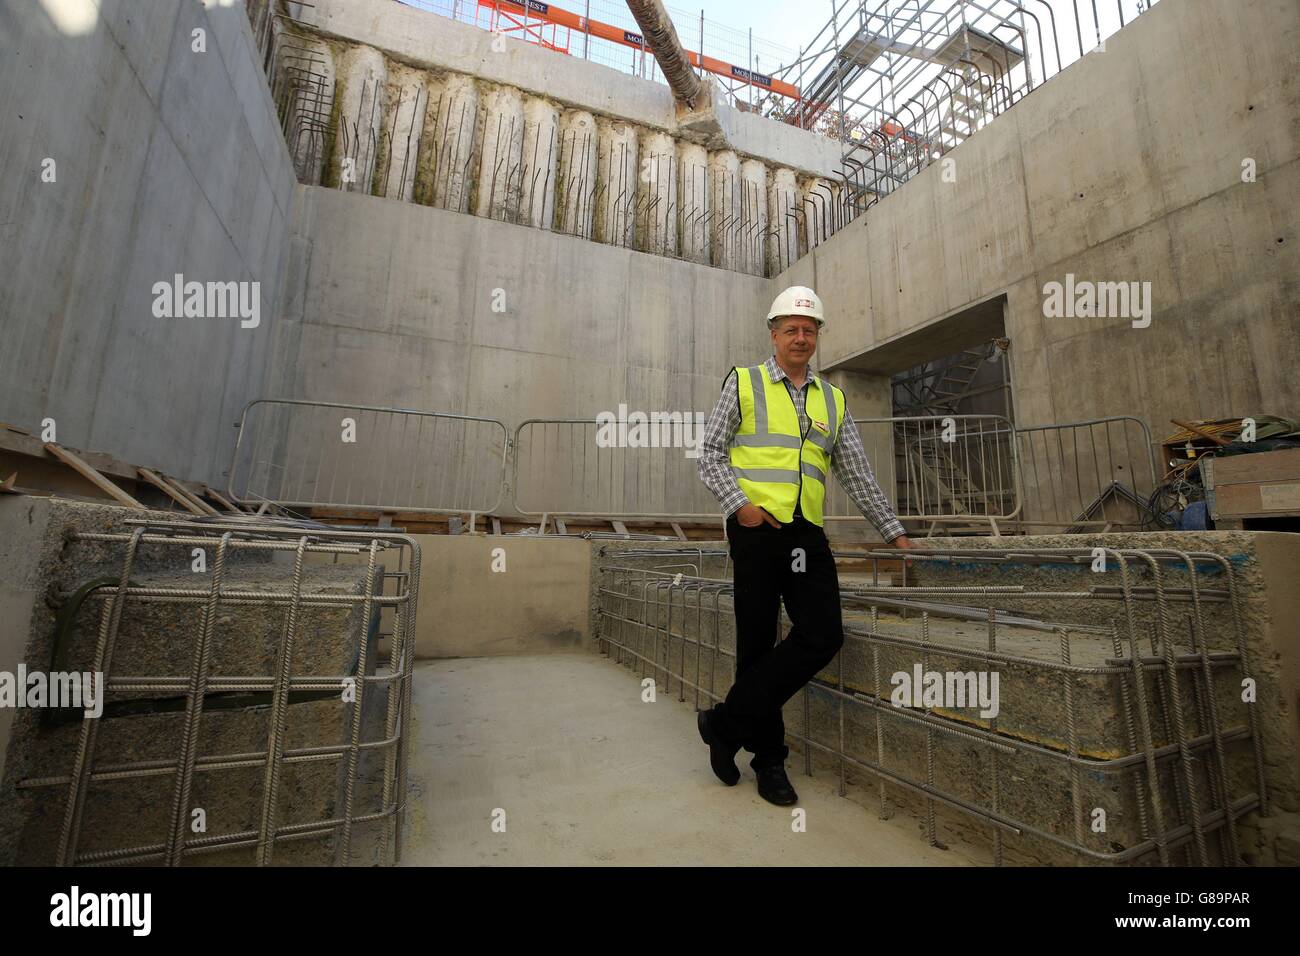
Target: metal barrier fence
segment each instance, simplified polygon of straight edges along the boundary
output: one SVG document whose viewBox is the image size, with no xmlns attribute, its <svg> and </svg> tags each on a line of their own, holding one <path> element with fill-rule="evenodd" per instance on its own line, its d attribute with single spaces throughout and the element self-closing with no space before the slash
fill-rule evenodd
<svg viewBox="0 0 1300 956">
<path fill-rule="evenodd" d="M 66 732 L 52 726 L 39 732 L 17 792 L 31 802 L 26 830 L 33 865 L 191 864 L 206 854 L 219 853 L 221 863 L 272 865 L 306 842 L 312 864 L 391 863 L 399 860 L 406 805 L 420 546 L 410 536 L 232 517 L 208 521 L 124 520 L 121 530 L 73 533 L 69 543 L 88 565 L 109 573 L 64 596 L 54 654 L 61 667 L 102 675 L 101 713 L 93 720 L 73 709 Z M 198 551 L 212 563 L 200 575 L 192 563 Z M 206 826 L 192 831 L 193 815 L 202 810 Z"/>
<path fill-rule="evenodd" d="M 581 419 L 529 419 L 520 424 L 515 433 L 513 482 L 516 511 L 525 515 L 707 519 L 721 518 L 716 500 L 698 477 L 698 447 L 704 431 L 703 413 L 669 413 L 654 413 L 643 423 L 634 411 L 625 421 L 612 423 Z"/>
<path fill-rule="evenodd" d="M 296 400 L 256 400 L 245 407 L 230 471 L 231 499 L 252 507 L 268 501 L 284 506 L 471 515 L 497 512 L 503 502 L 509 456 L 514 510 L 528 516 L 718 520 L 718 504 L 698 476 L 698 456 L 705 426 L 703 413 L 633 413 L 622 420 L 528 419 L 515 428 L 513 443 L 500 420 L 414 410 Z M 1138 528 L 1157 479 L 1149 428 L 1131 415 L 1020 429 L 998 415 L 855 418 L 875 478 L 899 517 L 936 525 L 987 523 L 996 534 L 1001 524 L 1068 532 Z M 827 521 L 863 520 L 839 481 L 830 481 L 825 512 Z"/>
<path fill-rule="evenodd" d="M 899 517 L 943 523 L 987 520 L 996 527 L 996 521 L 1014 519 L 1021 509 L 1013 425 L 1004 417 L 993 415 L 951 415 L 855 419 L 867 456 L 880 485 Z M 837 482 L 827 509 L 828 518 L 856 518 L 861 516 Z"/>
<path fill-rule="evenodd" d="M 315 401 L 263 399 L 252 401 L 243 409 L 227 487 L 234 502 L 256 506 L 268 500 L 286 507 L 349 508 L 420 513 L 485 513 L 497 510 L 503 497 L 507 443 L 506 427 L 495 419 L 395 408 Z"/>
<path fill-rule="evenodd" d="M 514 445 L 514 490 L 516 511 L 528 515 L 718 519 L 717 503 L 698 477 L 698 452 L 705 425 L 700 414 L 691 422 L 688 413 L 650 413 L 644 420 L 611 423 L 579 419 L 530 419 L 517 427 Z M 901 517 L 940 522 L 1013 519 L 1018 513 L 1019 500 L 1012 426 L 1005 418 L 989 414 L 855 420 L 879 484 Z M 862 519 L 839 483 L 831 481 L 825 512 L 829 520 Z"/>
<path fill-rule="evenodd" d="M 1143 420 L 1126 415 L 1062 424 L 1015 428 L 1024 506 L 1018 526 L 1056 529 L 1063 531 L 1141 529 L 1144 510 L 1157 482 L 1153 445 L 1149 429 Z"/>
<path fill-rule="evenodd" d="M 922 817 L 928 843 L 940 846 L 941 828 L 965 824 L 964 838 L 987 835 L 998 866 L 1009 852 L 1036 862 L 1109 864 L 1240 865 L 1243 840 L 1237 820 L 1254 809 L 1270 814 L 1256 706 L 1241 701 L 1240 680 L 1250 673 L 1241 591 L 1230 560 L 1209 552 L 1105 549 L 1106 569 L 1084 588 L 1071 582 L 1097 560 L 1091 549 L 990 549 L 839 552 L 873 564 L 870 580 L 841 582 L 845 640 L 836 658 L 785 709 L 787 736 L 801 744 L 805 774 L 814 774 L 814 757 L 838 777 L 841 797 L 849 786 L 877 789 L 882 818 L 897 804 Z M 696 711 L 725 698 L 734 677 L 736 636 L 730 622 L 733 581 L 702 574 L 706 560 L 721 569 L 726 551 L 602 549 L 599 565 L 599 646 L 612 657 L 683 702 L 692 694 Z M 940 674 L 940 688 L 955 686 L 951 678 L 1000 675 L 991 714 L 971 699 L 934 701 L 917 687 L 901 703 L 894 699 L 899 677 Z M 878 585 L 879 561 L 904 562 L 903 584 Z"/>
</svg>

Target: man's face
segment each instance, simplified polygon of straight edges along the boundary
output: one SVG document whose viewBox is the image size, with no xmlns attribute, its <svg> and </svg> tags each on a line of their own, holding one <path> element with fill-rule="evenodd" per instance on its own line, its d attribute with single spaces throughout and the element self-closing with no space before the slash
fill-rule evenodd
<svg viewBox="0 0 1300 956">
<path fill-rule="evenodd" d="M 800 367 L 806 365 L 816 350 L 818 334 L 818 327 L 816 321 L 806 316 L 787 316 L 779 319 L 771 332 L 774 348 L 779 362 L 784 366 Z"/>
</svg>

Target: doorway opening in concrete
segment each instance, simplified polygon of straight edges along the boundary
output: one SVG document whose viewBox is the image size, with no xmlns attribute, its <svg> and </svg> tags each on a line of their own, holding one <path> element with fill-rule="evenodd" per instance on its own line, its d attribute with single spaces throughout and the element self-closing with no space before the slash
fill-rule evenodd
<svg viewBox="0 0 1300 956">
<path fill-rule="evenodd" d="M 904 417 L 946 415 L 1000 415 L 1014 422 L 1011 394 L 1011 373 L 1008 355 L 1010 340 L 1006 337 L 1004 315 L 1006 296 L 997 297 L 959 311 L 926 328 L 923 336 L 908 335 L 883 348 L 897 354 L 896 362 L 906 362 L 890 369 L 892 415 Z"/>
<path fill-rule="evenodd" d="M 891 377 L 891 398 L 893 414 L 900 417 L 942 415 L 994 414 L 1013 420 L 1010 384 L 1010 373 L 1007 357 L 1009 338 L 998 337 L 959 350 L 949 355 L 926 361 Z"/>
<path fill-rule="evenodd" d="M 996 532 L 997 522 L 1013 520 L 1019 513 L 1020 499 L 1011 410 L 1011 378 L 1004 315 L 1006 297 L 1001 294 L 878 345 L 840 366 L 870 375 L 883 386 L 888 381 L 889 416 L 858 420 L 871 460 L 886 488 L 893 486 L 891 498 L 901 519 L 916 519 L 922 528 L 965 525 L 979 533 Z"/>
</svg>

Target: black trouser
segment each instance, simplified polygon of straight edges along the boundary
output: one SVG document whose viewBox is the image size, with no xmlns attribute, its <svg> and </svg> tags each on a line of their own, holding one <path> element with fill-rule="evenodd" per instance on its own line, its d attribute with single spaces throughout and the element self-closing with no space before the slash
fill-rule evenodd
<svg viewBox="0 0 1300 956">
<path fill-rule="evenodd" d="M 791 522 L 777 529 L 766 522 L 753 528 L 740 525 L 733 513 L 726 525 L 734 571 L 734 602 L 737 638 L 736 678 L 724 702 L 715 709 L 722 736 L 734 746 L 741 746 L 755 755 L 749 764 L 753 769 L 783 763 L 789 752 L 784 740 L 783 703 L 832 661 L 844 642 L 837 572 L 824 529 L 796 514 Z M 786 639 L 778 642 L 780 602 L 783 598 L 792 627 Z M 804 549 L 801 565 L 795 549 Z"/>
</svg>

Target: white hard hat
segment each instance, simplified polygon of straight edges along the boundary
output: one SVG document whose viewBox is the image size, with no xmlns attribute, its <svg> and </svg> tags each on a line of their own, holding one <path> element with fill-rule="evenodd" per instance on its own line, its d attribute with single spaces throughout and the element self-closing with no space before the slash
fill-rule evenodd
<svg viewBox="0 0 1300 956">
<path fill-rule="evenodd" d="M 775 298 L 767 318 L 769 323 L 776 318 L 786 316 L 805 316 L 813 318 L 820 329 L 824 324 L 824 314 L 822 302 L 813 289 L 803 286 L 793 286 L 784 290 Z"/>
</svg>

